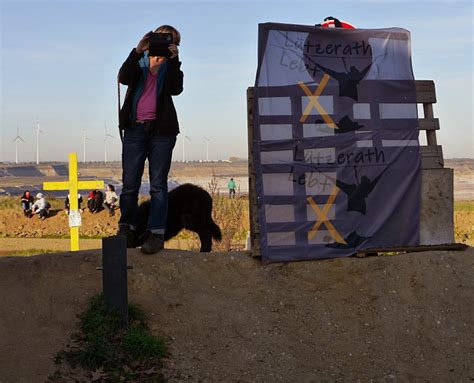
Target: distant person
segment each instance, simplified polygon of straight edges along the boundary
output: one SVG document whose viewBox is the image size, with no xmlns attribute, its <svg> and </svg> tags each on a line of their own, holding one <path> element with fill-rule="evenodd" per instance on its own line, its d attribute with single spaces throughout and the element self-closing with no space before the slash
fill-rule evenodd
<svg viewBox="0 0 474 383">
<path fill-rule="evenodd" d="M 40 219 L 45 220 L 46 218 L 49 214 L 49 210 L 51 207 L 50 203 L 46 201 L 45 197 L 42 193 L 38 193 L 36 196 L 37 200 L 36 201 L 32 206 L 32 210 L 33 214 L 38 214 L 40 218 Z"/>
<path fill-rule="evenodd" d="M 229 191 L 229 198 L 235 198 L 235 194 L 236 184 L 232 177 L 230 179 L 227 186 Z"/>
<path fill-rule="evenodd" d="M 146 235 L 146 239 L 141 248 L 142 252 L 151 254 L 163 250 L 168 207 L 168 190 L 167 179 L 171 164 L 172 154 L 179 128 L 177 116 L 172 97 L 180 94 L 183 90 L 183 74 L 178 56 L 178 46 L 180 42 L 180 32 L 170 25 L 162 25 L 153 32 L 147 33 L 129 55 L 119 70 L 118 79 L 121 84 L 128 86 L 124 102 L 119 114 L 119 129 L 124 132 L 122 151 L 122 175 L 123 185 L 120 201 L 121 216 L 117 235 L 127 237 L 127 247 L 135 247 L 135 240 L 137 224 L 138 196 L 146 159 L 148 159 L 149 169 L 151 203 Z M 170 41 L 158 34 L 171 34 Z"/>
<path fill-rule="evenodd" d="M 101 211 L 102 209 L 103 197 L 103 193 L 100 191 L 96 189 L 97 190 L 90 191 L 88 197 L 87 207 L 91 213 L 97 213 Z"/>
<path fill-rule="evenodd" d="M 94 191 L 90 191 L 88 194 L 87 207 L 91 213 L 93 213 L 95 209 L 95 202 L 94 195 Z"/>
<path fill-rule="evenodd" d="M 69 215 L 70 209 L 70 194 L 68 194 L 65 200 L 65 209 L 67 214 Z M 79 192 L 78 194 L 78 208 L 82 213 L 81 205 L 83 201 L 83 198 L 81 194 Z"/>
<path fill-rule="evenodd" d="M 109 212 L 109 216 L 113 216 L 115 214 L 115 210 L 118 206 L 118 196 L 115 191 L 115 187 L 113 185 L 109 184 L 106 189 L 105 196 L 105 200 L 103 203 L 103 207 Z"/>
<path fill-rule="evenodd" d="M 29 218 L 32 216 L 32 207 L 34 200 L 33 196 L 32 196 L 28 190 L 26 190 L 23 194 L 21 198 L 21 203 L 24 215 Z"/>
<path fill-rule="evenodd" d="M 103 210 L 104 194 L 103 192 L 99 190 L 95 190 L 94 196 L 95 202 L 96 212 L 99 212 Z"/>
</svg>

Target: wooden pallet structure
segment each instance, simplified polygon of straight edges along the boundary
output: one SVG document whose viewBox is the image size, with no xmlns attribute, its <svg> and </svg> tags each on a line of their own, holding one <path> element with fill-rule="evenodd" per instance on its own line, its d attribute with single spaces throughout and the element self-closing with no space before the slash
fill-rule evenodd
<svg viewBox="0 0 474 383">
<path fill-rule="evenodd" d="M 419 145 L 422 157 L 422 181 L 420 219 L 420 246 L 367 249 L 359 252 L 357 256 L 371 255 L 386 252 L 408 252 L 432 250 L 458 250 L 465 249 L 467 245 L 454 243 L 454 232 L 453 169 L 444 167 L 442 146 L 437 143 L 436 131 L 440 129 L 439 119 L 434 117 L 433 106 L 436 102 L 435 83 L 430 80 L 416 80 L 416 95 L 418 104 L 422 104 L 424 116 L 419 118 L 419 130 L 426 133 L 427 145 Z M 253 104 L 254 88 L 250 86 L 247 91 L 249 177 L 249 202 L 251 255 L 257 257 L 261 256 L 259 235 L 260 231 L 257 210 L 257 198 L 255 184 L 255 174 L 253 160 L 253 150 L 252 139 L 254 130 L 253 115 Z"/>
</svg>

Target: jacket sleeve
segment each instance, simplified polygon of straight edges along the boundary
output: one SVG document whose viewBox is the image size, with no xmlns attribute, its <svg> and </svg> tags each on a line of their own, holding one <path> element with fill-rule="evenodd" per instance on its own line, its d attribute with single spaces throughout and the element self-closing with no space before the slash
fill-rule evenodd
<svg viewBox="0 0 474 383">
<path fill-rule="evenodd" d="M 181 64 L 178 57 L 169 60 L 168 65 L 168 74 L 167 74 L 169 86 L 169 90 L 171 95 L 179 95 L 183 90 L 183 79 L 184 75 L 182 71 L 180 70 Z"/>
<path fill-rule="evenodd" d="M 138 62 L 142 55 L 136 52 L 135 47 L 131 52 L 128 57 L 122 65 L 119 71 L 118 78 L 119 82 L 124 85 L 130 86 L 139 67 Z"/>
</svg>

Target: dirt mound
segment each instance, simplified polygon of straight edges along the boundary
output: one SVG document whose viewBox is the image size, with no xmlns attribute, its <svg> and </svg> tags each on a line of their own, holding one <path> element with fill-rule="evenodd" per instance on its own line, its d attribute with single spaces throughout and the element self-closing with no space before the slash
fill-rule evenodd
<svg viewBox="0 0 474 383">
<path fill-rule="evenodd" d="M 168 250 L 157 256 L 146 256 L 135 250 L 129 252 L 129 260 L 134 268 L 129 273 L 129 297 L 150 313 L 152 330 L 167 337 L 172 354 L 165 372 L 170 381 L 440 381 L 468 381 L 474 379 L 474 331 L 472 325 L 474 314 L 474 248 L 459 252 L 430 252 L 360 259 L 352 258 L 322 261 L 264 265 L 243 253 L 207 254 Z M 84 310 L 87 298 L 101 290 L 101 273 L 95 270 L 101 260 L 99 251 L 85 251 L 77 253 L 51 254 L 25 258 L 9 257 L 0 259 L 0 382 L 23 382 L 42 381 L 54 371 L 53 355 L 66 344 L 77 323 L 76 315 Z"/>
<path fill-rule="evenodd" d="M 4 237 L 35 237 L 40 238 L 50 236 L 61 236 L 68 237 L 70 233 L 67 214 L 64 210 L 52 209 L 49 217 L 43 221 L 36 215 L 31 218 L 27 218 L 19 208 L 0 209 L 0 231 Z M 103 236 L 114 235 L 117 230 L 119 217 L 118 213 L 111 218 L 104 209 L 100 213 L 94 214 L 86 210 L 82 214 L 82 225 L 80 229 L 81 236 Z"/>
</svg>

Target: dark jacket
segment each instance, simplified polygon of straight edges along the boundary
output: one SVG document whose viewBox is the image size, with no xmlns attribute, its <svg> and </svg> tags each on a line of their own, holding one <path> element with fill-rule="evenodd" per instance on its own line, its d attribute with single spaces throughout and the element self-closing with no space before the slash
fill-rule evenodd
<svg viewBox="0 0 474 383">
<path fill-rule="evenodd" d="M 162 89 L 157 98 L 156 115 L 156 119 L 151 123 L 152 130 L 165 134 L 179 134 L 179 126 L 176 111 L 171 96 L 180 94 L 183 90 L 183 73 L 180 69 L 181 63 L 177 57 L 167 60 L 167 68 Z M 140 59 L 142 63 L 145 55 L 139 54 L 133 49 L 119 71 L 118 79 L 121 84 L 128 86 L 124 102 L 119 114 L 119 125 L 120 129 L 127 129 L 132 125 L 131 117 L 133 105 L 133 96 L 140 83 L 143 83 L 143 67 L 140 66 Z"/>
</svg>

